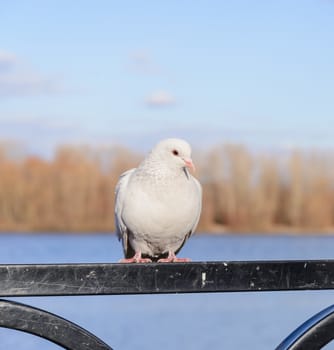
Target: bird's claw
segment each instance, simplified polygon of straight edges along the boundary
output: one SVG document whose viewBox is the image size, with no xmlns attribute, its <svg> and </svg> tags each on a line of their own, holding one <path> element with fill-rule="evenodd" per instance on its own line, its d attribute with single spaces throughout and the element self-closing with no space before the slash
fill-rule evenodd
<svg viewBox="0 0 334 350">
<path fill-rule="evenodd" d="M 169 252 L 168 257 L 166 258 L 162 258 L 157 261 L 159 263 L 163 263 L 180 262 L 189 262 L 192 260 L 189 258 L 177 258 L 173 252 Z"/>
<path fill-rule="evenodd" d="M 176 258 L 176 257 L 171 259 L 169 258 L 163 258 L 158 260 L 157 262 L 160 263 L 178 262 L 189 262 L 192 260 L 189 258 Z"/>
<path fill-rule="evenodd" d="M 151 259 L 147 258 L 135 259 L 137 258 L 131 258 L 127 259 L 121 259 L 120 258 L 119 263 L 151 263 L 152 261 Z"/>
<path fill-rule="evenodd" d="M 151 263 L 152 261 L 151 259 L 147 258 L 143 258 L 141 252 L 137 252 L 132 258 L 127 258 L 121 259 L 120 258 L 119 263 Z"/>
</svg>

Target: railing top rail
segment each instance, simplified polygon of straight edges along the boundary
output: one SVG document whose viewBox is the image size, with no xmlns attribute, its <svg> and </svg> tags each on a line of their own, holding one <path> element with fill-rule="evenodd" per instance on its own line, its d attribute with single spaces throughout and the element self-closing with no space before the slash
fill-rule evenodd
<svg viewBox="0 0 334 350">
<path fill-rule="evenodd" d="M 290 260 L 286 261 L 229 261 L 178 263 L 118 264 L 40 264 L 0 265 L 0 297 L 78 295 L 102 295 L 135 294 L 179 293 L 269 291 L 307 290 L 334 289 L 334 260 L 311 260 L 299 261 Z"/>
</svg>

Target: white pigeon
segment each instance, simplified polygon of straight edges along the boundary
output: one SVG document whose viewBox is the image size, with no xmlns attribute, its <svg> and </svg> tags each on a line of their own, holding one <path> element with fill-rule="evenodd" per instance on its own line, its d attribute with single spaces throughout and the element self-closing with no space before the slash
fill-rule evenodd
<svg viewBox="0 0 334 350">
<path fill-rule="evenodd" d="M 177 258 L 176 255 L 195 230 L 201 213 L 202 191 L 200 183 L 188 172 L 188 168 L 195 170 L 191 157 L 191 147 L 185 140 L 171 138 L 159 142 L 139 165 L 138 167 L 125 172 L 121 175 L 116 187 L 115 210 L 115 219 L 118 238 L 122 241 L 125 258 L 119 261 L 124 263 L 157 261 L 161 262 L 180 262 L 191 261 L 187 258 Z"/>
</svg>

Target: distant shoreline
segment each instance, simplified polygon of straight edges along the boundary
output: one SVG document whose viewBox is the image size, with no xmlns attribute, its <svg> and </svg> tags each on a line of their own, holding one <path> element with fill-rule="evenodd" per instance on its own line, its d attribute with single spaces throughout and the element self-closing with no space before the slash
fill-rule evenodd
<svg viewBox="0 0 334 350">
<path fill-rule="evenodd" d="M 258 236 L 273 236 L 277 235 L 288 236 L 299 236 L 297 235 L 306 236 L 327 236 L 334 235 L 334 228 L 322 229 L 313 228 L 313 230 L 309 229 L 294 228 L 288 227 L 276 227 L 269 230 L 260 230 L 233 229 L 231 228 L 218 225 L 209 230 L 207 229 L 199 229 L 194 235 L 205 235 L 222 236 L 226 235 L 247 236 L 255 235 Z M 64 231 L 50 230 L 30 230 L 0 229 L 0 236 L 8 234 L 19 235 L 92 235 L 115 235 L 115 232 L 111 230 L 107 231 L 91 230 L 87 231 L 83 230 L 68 230 Z"/>
<path fill-rule="evenodd" d="M 320 233 L 318 234 L 334 234 L 334 193 L 333 189 L 334 177 L 334 154 L 315 151 L 292 150 L 283 157 L 269 153 L 255 154 L 245 146 L 226 144 L 199 154 L 195 161 L 197 169 L 196 176 L 203 185 L 203 200 L 202 211 L 197 231 L 213 234 L 223 234 L 227 232 L 234 234 L 280 234 L 291 235 Z M 143 157 L 138 153 L 123 147 L 114 147 L 104 150 L 88 146 L 86 147 L 62 146 L 56 151 L 52 159 L 46 160 L 36 156 L 23 156 L 17 160 L 13 155 L 14 151 L 0 146 L 0 232 L 34 232 L 38 233 L 49 232 L 57 233 L 66 232 L 114 232 L 114 194 L 116 185 L 121 173 L 136 166 Z"/>
<path fill-rule="evenodd" d="M 240 235 L 250 235 L 254 234 L 259 235 L 312 235 L 334 235 L 334 227 L 322 228 L 307 228 L 278 225 L 267 229 L 259 228 L 256 230 L 252 229 L 240 228 L 232 228 L 227 226 L 221 225 L 214 225 L 212 228 L 208 229 L 199 230 L 199 233 L 204 232 L 208 234 L 217 235 L 231 234 Z"/>
</svg>

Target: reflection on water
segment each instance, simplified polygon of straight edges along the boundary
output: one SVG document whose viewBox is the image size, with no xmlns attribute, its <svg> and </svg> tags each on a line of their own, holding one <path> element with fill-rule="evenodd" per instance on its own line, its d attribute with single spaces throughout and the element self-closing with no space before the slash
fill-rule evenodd
<svg viewBox="0 0 334 350">
<path fill-rule="evenodd" d="M 237 350 L 252 349 L 261 350 L 274 349 L 292 330 L 311 316 L 334 302 L 334 291 L 317 291 L 315 292 L 288 292 L 234 293 L 167 295 L 70 297 L 15 298 L 15 300 L 42 308 L 74 321 L 95 334 L 116 349 L 125 350 L 136 348 L 149 350 L 158 348 L 165 349 L 222 349 Z M 328 236 L 289 237 L 285 236 L 211 236 L 197 235 L 190 240 L 179 255 L 190 257 L 194 260 L 236 260 L 305 259 L 328 259 L 333 258 L 334 237 Z M 1 235 L 0 240 L 0 263 L 54 263 L 77 262 L 114 262 L 121 258 L 121 246 L 114 236 L 108 235 L 65 235 L 61 236 L 53 235 Z M 60 349 L 58 346 L 32 336 L 0 328 L 0 350 L 40 350 Z M 329 344 L 325 350 L 334 349 L 334 344 Z"/>
</svg>

